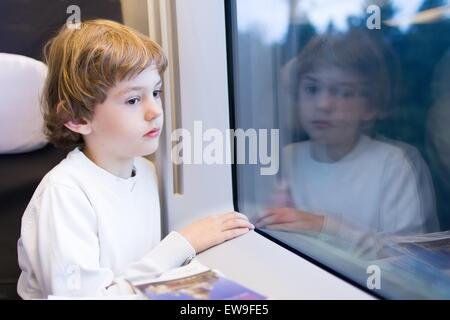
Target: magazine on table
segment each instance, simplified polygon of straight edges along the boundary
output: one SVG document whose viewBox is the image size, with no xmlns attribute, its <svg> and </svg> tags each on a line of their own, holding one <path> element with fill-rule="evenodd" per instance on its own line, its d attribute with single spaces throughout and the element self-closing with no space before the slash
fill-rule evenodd
<svg viewBox="0 0 450 320">
<path fill-rule="evenodd" d="M 161 274 L 157 277 L 153 277 L 150 279 L 145 279 L 135 280 L 131 282 L 136 291 L 145 299 L 158 300 L 259 300 L 266 299 L 266 297 L 226 277 L 218 271 L 205 266 L 196 260 L 192 260 L 188 265 L 173 269 Z"/>
<path fill-rule="evenodd" d="M 442 232 L 438 232 L 411 236 L 403 236 L 395 237 L 392 239 L 395 246 L 399 253 L 413 256 L 441 270 L 450 274 L 450 231 L 446 231 Z"/>
</svg>

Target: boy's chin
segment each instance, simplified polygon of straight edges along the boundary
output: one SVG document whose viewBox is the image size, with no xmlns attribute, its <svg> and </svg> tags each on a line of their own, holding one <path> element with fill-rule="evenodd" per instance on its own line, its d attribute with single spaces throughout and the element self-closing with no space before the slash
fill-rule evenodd
<svg viewBox="0 0 450 320">
<path fill-rule="evenodd" d="M 323 134 L 308 134 L 309 139 L 313 142 L 321 144 L 329 144 L 333 139 L 330 137 Z"/>
<path fill-rule="evenodd" d="M 148 156 L 156 152 L 159 146 L 159 144 L 160 143 L 156 142 L 144 147 L 141 151 L 139 155 L 140 156 Z"/>
</svg>

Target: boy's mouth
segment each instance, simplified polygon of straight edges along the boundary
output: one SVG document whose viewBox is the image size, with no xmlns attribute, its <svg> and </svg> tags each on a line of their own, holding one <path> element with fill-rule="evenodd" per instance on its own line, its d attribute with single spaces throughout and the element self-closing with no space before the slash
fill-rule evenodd
<svg viewBox="0 0 450 320">
<path fill-rule="evenodd" d="M 331 127 L 331 123 L 327 121 L 321 120 L 315 120 L 310 123 L 316 128 L 319 129 L 326 129 L 330 127 Z"/>
<path fill-rule="evenodd" d="M 144 136 L 145 137 L 153 138 L 158 136 L 160 132 L 160 128 L 153 128 L 153 129 L 146 133 Z"/>
</svg>

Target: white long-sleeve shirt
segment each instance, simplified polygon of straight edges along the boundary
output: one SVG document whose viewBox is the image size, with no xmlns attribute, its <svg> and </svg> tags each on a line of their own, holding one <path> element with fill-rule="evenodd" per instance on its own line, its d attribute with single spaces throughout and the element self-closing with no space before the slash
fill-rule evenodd
<svg viewBox="0 0 450 320">
<path fill-rule="evenodd" d="M 182 265 L 186 260 L 195 256 L 195 251 L 188 241 L 177 232 L 172 232 L 161 241 L 160 208 L 155 170 L 151 162 L 143 158 L 136 158 L 134 162 L 135 175 L 127 179 L 118 177 L 101 168 L 90 160 L 78 149 L 74 149 L 65 159 L 48 173 L 40 183 L 26 209 L 22 219 L 21 236 L 18 242 L 18 254 L 19 264 L 22 271 L 18 284 L 18 294 L 25 299 L 46 299 L 49 295 L 78 297 L 89 296 L 122 295 L 131 293 L 130 288 L 123 279 L 131 279 L 154 274 Z"/>
<path fill-rule="evenodd" d="M 285 167 L 285 177 L 294 206 L 303 211 L 326 215 L 323 232 L 357 243 L 365 234 L 393 234 L 397 235 L 414 234 L 436 231 L 438 227 L 432 182 L 426 165 L 417 150 L 409 145 L 378 140 L 362 135 L 354 149 L 341 160 L 331 163 L 318 162 L 312 158 L 310 151 L 310 141 L 292 144 L 286 147 L 284 155 Z"/>
</svg>

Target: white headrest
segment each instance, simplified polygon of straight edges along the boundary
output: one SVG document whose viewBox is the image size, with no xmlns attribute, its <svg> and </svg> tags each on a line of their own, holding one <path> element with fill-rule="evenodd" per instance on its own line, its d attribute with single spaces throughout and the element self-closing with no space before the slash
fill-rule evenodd
<svg viewBox="0 0 450 320">
<path fill-rule="evenodd" d="M 34 150 L 43 147 L 47 142 L 43 132 L 43 118 L 40 108 L 40 98 L 47 72 L 47 68 L 45 64 L 32 58 L 14 54 L 0 53 L 0 154 L 11 153 L 20 153 Z"/>
</svg>

